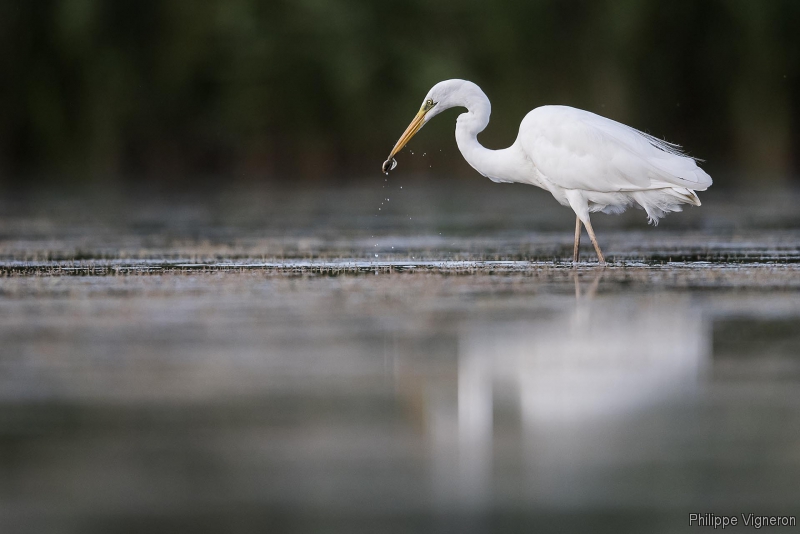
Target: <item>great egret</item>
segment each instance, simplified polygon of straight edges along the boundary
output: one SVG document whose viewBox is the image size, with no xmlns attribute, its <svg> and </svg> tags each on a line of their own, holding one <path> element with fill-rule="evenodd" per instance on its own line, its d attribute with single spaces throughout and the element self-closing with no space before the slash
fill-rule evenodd
<svg viewBox="0 0 800 534">
<path fill-rule="evenodd" d="M 695 159 L 684 154 L 681 147 L 599 115 L 570 107 L 553 105 L 538 107 L 527 114 L 522 121 L 517 139 L 508 149 L 489 150 L 478 143 L 477 136 L 489 123 L 491 107 L 488 97 L 475 83 L 454 79 L 437 83 L 427 94 L 419 111 L 392 150 L 382 169 L 386 174 L 396 166 L 394 157 L 430 119 L 448 108 L 463 107 L 468 111 L 458 116 L 455 135 L 458 147 L 467 162 L 481 174 L 496 182 L 513 182 L 531 184 L 549 191 L 560 204 L 571 207 L 576 214 L 576 221 L 573 262 L 578 262 L 581 224 L 585 225 L 601 265 L 605 262 L 590 221 L 590 212 L 620 213 L 633 204 L 646 210 L 649 221 L 654 224 L 668 212 L 681 211 L 681 204 L 701 205 L 695 191 L 705 191 L 712 183 L 711 177 L 697 166 Z"/>
</svg>

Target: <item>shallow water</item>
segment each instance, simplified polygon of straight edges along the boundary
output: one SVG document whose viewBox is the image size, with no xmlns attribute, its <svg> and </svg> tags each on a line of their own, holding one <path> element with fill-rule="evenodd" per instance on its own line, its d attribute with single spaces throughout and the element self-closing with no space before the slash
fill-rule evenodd
<svg viewBox="0 0 800 534">
<path fill-rule="evenodd" d="M 344 214 L 333 205 L 349 191 L 286 194 L 282 201 L 265 192 L 172 204 L 138 200 L 121 209 L 109 209 L 105 200 L 76 211 L 73 199 L 38 199 L 4 209 L 0 247 L 0 470 L 0 525 L 3 531 L 26 532 L 332 532 L 528 532 L 532 531 L 685 532 L 689 513 L 797 515 L 800 493 L 800 230 L 783 192 L 765 206 L 730 195 L 669 219 L 653 230 L 635 218 L 599 219 L 595 226 L 612 266 L 599 270 L 588 247 L 582 265 L 570 268 L 572 218 L 534 196 L 532 214 L 515 189 L 489 197 L 480 188 L 471 195 L 406 183 L 414 191 L 411 224 L 397 211 L 373 218 L 370 190 L 349 190 L 358 199 Z M 260 203 L 282 215 L 264 215 Z"/>
</svg>

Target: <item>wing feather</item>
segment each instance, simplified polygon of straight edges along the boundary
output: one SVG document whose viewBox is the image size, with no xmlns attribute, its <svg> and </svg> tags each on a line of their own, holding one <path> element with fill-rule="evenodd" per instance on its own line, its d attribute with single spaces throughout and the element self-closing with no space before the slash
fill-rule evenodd
<svg viewBox="0 0 800 534">
<path fill-rule="evenodd" d="M 678 186 L 693 190 L 706 190 L 712 183 L 710 176 L 697 166 L 696 160 L 684 154 L 678 145 L 672 144 L 620 123 L 592 113 L 564 106 L 543 106 L 532 111 L 523 120 L 517 141 L 546 179 L 563 188 L 606 192 L 647 190 Z"/>
</svg>

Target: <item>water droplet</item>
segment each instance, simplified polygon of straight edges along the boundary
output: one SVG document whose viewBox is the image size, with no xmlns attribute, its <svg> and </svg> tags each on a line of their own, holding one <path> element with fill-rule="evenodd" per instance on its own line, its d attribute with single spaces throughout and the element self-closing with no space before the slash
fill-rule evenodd
<svg viewBox="0 0 800 534">
<path fill-rule="evenodd" d="M 378 256 L 378 254 L 373 255 L 377 258 Z"/>
</svg>

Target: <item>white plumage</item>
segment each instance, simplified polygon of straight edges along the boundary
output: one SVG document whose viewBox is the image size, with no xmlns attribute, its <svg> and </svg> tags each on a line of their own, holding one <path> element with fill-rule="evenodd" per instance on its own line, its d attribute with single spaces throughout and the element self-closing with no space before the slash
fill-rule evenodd
<svg viewBox="0 0 800 534">
<path fill-rule="evenodd" d="M 456 139 L 459 148 L 468 163 L 481 174 L 496 182 L 528 183 L 550 191 L 558 202 L 573 209 L 577 215 L 574 260 L 577 261 L 581 222 L 585 224 L 601 262 L 603 257 L 594 235 L 589 216 L 590 212 L 620 213 L 630 206 L 638 206 L 645 210 L 650 221 L 654 224 L 668 212 L 680 211 L 682 204 L 701 205 L 695 191 L 705 191 L 712 183 L 710 176 L 697 166 L 696 160 L 685 155 L 679 146 L 659 139 L 613 120 L 585 111 L 565 106 L 543 106 L 530 111 L 522 121 L 517 139 L 509 148 L 498 150 L 485 149 L 478 141 L 476 136 L 488 126 L 491 110 L 489 99 L 475 83 L 462 80 L 447 80 L 437 84 L 429 91 L 418 114 L 393 149 L 384 167 L 385 173 L 390 170 L 392 159 L 424 124 L 439 113 L 453 107 L 465 107 L 468 111 L 457 118 Z"/>
</svg>

